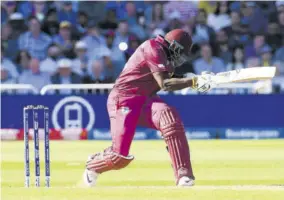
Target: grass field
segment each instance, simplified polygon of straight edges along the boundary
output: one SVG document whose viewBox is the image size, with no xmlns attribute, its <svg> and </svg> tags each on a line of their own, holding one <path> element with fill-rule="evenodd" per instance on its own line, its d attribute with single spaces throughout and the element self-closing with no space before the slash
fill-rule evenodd
<svg viewBox="0 0 284 200">
<path fill-rule="evenodd" d="M 151 199 L 160 200 L 164 199 L 211 200 L 226 200 L 233 199 L 250 200 L 254 199 L 261 200 L 284 200 L 284 140 L 243 140 L 237 141 L 210 140 L 206 141 L 190 141 L 192 160 L 196 178 L 196 186 L 189 188 L 174 188 L 173 174 L 163 141 L 134 141 L 131 152 L 137 159 L 126 169 L 106 173 L 99 177 L 98 185 L 94 188 L 83 188 L 81 178 L 87 156 L 93 152 L 99 151 L 108 146 L 111 142 L 95 141 L 51 141 L 51 188 L 24 188 L 24 142 L 1 142 L 1 199 L 9 200 L 14 199 L 50 200 L 54 199 L 59 200 L 66 199 L 71 200 L 80 199 L 89 200 L 93 199 L 108 200 L 132 200 Z M 41 184 L 44 185 L 44 166 L 42 161 L 41 170 Z M 31 162 L 32 185 L 34 183 L 34 163 Z M 30 155 L 33 162 L 33 150 Z M 43 143 L 40 148 L 43 154 Z M 42 153 L 41 161 L 45 160 Z M 32 142 L 29 146 L 33 149 Z"/>
</svg>

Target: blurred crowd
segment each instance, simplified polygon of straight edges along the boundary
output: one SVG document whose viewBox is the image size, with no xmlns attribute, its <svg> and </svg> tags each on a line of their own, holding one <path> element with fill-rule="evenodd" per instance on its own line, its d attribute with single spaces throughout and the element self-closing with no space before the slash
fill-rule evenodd
<svg viewBox="0 0 284 200">
<path fill-rule="evenodd" d="M 194 43 L 191 60 L 176 70 L 176 77 L 188 72 L 199 73 L 203 71 L 211 71 L 215 73 L 227 70 L 258 66 L 278 66 L 278 75 L 284 75 L 284 1 L 249 1 L 245 2 L 229 1 L 169 1 L 161 2 L 137 1 L 133 2 L 119 1 L 106 2 L 95 1 L 1 1 L 1 83 L 15 83 L 30 84 L 39 89 L 48 84 L 87 83 L 113 83 L 129 58 L 140 44 L 147 39 L 160 35 L 164 35 L 167 31 L 177 28 L 181 28 L 191 33 Z"/>
</svg>

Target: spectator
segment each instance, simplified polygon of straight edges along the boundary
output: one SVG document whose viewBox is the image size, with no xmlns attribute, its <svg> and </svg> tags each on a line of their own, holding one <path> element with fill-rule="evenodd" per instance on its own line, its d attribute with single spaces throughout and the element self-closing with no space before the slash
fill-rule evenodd
<svg viewBox="0 0 284 200">
<path fill-rule="evenodd" d="M 16 79 L 12 77 L 11 76 L 8 70 L 4 68 L 1 68 L 1 84 L 14 84 L 16 83 Z"/>
<path fill-rule="evenodd" d="M 273 66 L 275 66 L 277 70 L 276 71 L 276 76 L 279 76 L 280 78 L 281 79 L 277 79 L 280 80 L 280 83 L 284 83 L 283 81 L 284 79 L 284 63 L 280 61 L 275 61 Z M 277 80 L 276 82 L 278 82 Z"/>
<path fill-rule="evenodd" d="M 227 64 L 232 60 L 232 56 L 233 56 L 229 48 L 228 40 L 228 36 L 226 32 L 223 30 L 219 30 L 221 31 L 217 32 L 216 39 L 217 37 L 217 45 L 219 49 L 217 53 L 218 56 L 222 59 L 225 64 Z M 214 53 L 213 54 L 214 56 Z"/>
<path fill-rule="evenodd" d="M 116 32 L 113 44 L 114 45 L 118 47 L 122 42 L 128 44 L 129 36 L 130 36 L 129 27 L 128 23 L 125 21 L 121 21 L 118 26 L 117 32 Z"/>
<path fill-rule="evenodd" d="M 146 30 L 145 30 L 146 28 L 144 12 L 144 10 L 138 10 L 137 13 L 136 17 L 137 23 L 132 25 L 131 27 L 130 25 L 129 31 L 134 34 L 141 40 L 143 40 L 147 38 Z"/>
<path fill-rule="evenodd" d="M 232 11 L 230 15 L 231 21 L 231 25 L 225 28 L 226 32 L 227 30 L 228 35 L 237 34 L 239 35 L 245 32 L 242 26 L 241 21 L 240 13 L 238 12 L 233 11 L 233 13 Z"/>
<path fill-rule="evenodd" d="M 250 57 L 255 57 L 259 56 L 259 52 L 261 48 L 265 45 L 265 37 L 264 35 L 260 33 L 255 35 L 253 40 L 253 44 L 250 44 L 245 47 L 245 57 L 246 59 Z"/>
<path fill-rule="evenodd" d="M 116 15 L 114 10 L 108 10 L 106 16 L 106 17 L 103 21 L 99 23 L 99 27 L 104 30 L 106 31 L 109 30 L 115 30 L 118 26 L 117 20 L 116 19 Z"/>
<path fill-rule="evenodd" d="M 17 2 L 11 1 L 7 1 L 5 2 L 1 2 L 1 24 L 2 24 L 8 20 L 11 15 L 15 12 L 16 12 L 17 8 Z"/>
<path fill-rule="evenodd" d="M 272 56 L 272 48 L 268 45 L 264 45 L 260 50 L 261 62 L 261 66 L 271 66 L 273 65 Z"/>
<path fill-rule="evenodd" d="M 58 45 L 63 54 L 67 57 L 70 58 L 74 57 L 73 50 L 73 42 L 71 36 L 71 26 L 70 22 L 66 21 L 63 21 L 60 23 L 59 34 L 57 35 L 53 38 L 53 42 Z"/>
<path fill-rule="evenodd" d="M 18 50 L 18 42 L 17 38 L 13 38 L 12 29 L 10 23 L 6 23 L 2 25 L 1 30 L 1 42 L 5 50 L 5 56 L 10 59 L 13 60 L 15 59 L 15 55 L 17 54 Z"/>
<path fill-rule="evenodd" d="M 282 35 L 283 37 L 284 33 L 284 11 L 283 11 L 279 13 L 278 16 L 278 20 L 280 28 L 280 32 Z"/>
<path fill-rule="evenodd" d="M 275 55 L 274 60 L 277 61 L 282 62 L 283 63 L 283 67 L 284 65 L 284 37 L 282 37 L 282 43 L 281 48 L 278 49 L 275 53 Z"/>
<path fill-rule="evenodd" d="M 38 19 L 32 16 L 29 20 L 29 31 L 25 33 L 22 34 L 19 39 L 19 49 L 22 50 L 28 50 L 32 57 L 37 59 L 42 60 L 46 57 L 46 52 L 48 47 L 51 43 L 51 38 L 46 34 L 41 31 L 40 23 Z"/>
<path fill-rule="evenodd" d="M 105 83 L 105 77 L 103 73 L 103 66 L 102 62 L 98 60 L 95 60 L 91 62 L 91 74 L 86 74 L 83 78 L 83 83 L 87 84 L 94 83 Z"/>
<path fill-rule="evenodd" d="M 104 44 L 99 43 L 97 47 L 98 48 L 97 51 L 93 52 L 93 56 L 88 56 L 89 63 L 95 61 L 93 60 L 98 60 L 102 63 L 104 67 L 104 71 L 105 79 L 106 79 L 110 82 L 112 82 L 114 78 L 114 70 L 111 59 L 111 53 L 110 49 L 106 46 L 106 43 Z M 91 72 L 91 67 L 88 68 L 89 74 L 93 72 Z M 85 42 L 86 41 L 83 41 L 87 44 L 89 44 Z"/>
<path fill-rule="evenodd" d="M 69 59 L 63 58 L 58 61 L 58 72 L 51 77 L 51 80 L 53 84 L 73 84 L 71 83 L 77 84 L 81 83 L 81 77 L 77 74 L 74 72 L 72 72 L 72 61 Z M 71 94 L 72 92 L 71 90 L 67 89 L 65 90 L 60 90 L 60 94 Z"/>
<path fill-rule="evenodd" d="M 128 60 L 136 50 L 139 47 L 140 43 L 139 39 L 138 38 L 134 36 L 130 36 L 129 39 L 128 43 L 128 47 L 126 51 L 125 50 L 126 59 Z"/>
<path fill-rule="evenodd" d="M 108 10 L 115 10 L 116 16 L 116 17 L 118 20 L 122 20 L 126 18 L 125 9 L 126 11 L 126 3 L 128 2 L 124 1 L 108 1 L 105 5 L 105 9 Z"/>
<path fill-rule="evenodd" d="M 30 68 L 30 61 L 29 52 L 32 57 L 40 60 L 40 71 L 49 73 L 53 75 L 57 67 L 56 59 L 62 55 L 57 45 L 63 49 L 66 57 L 74 58 L 73 63 L 74 71 L 82 76 L 93 75 L 92 65 L 96 65 L 101 70 L 102 82 L 111 82 L 119 75 L 123 68 L 127 59 L 131 56 L 139 44 L 150 36 L 155 37 L 158 33 L 163 35 L 166 29 L 182 28 L 192 34 L 195 44 L 192 49 L 192 61 L 200 56 L 200 45 L 209 43 L 211 47 L 210 51 L 212 59 L 217 57 L 223 60 L 228 69 L 248 67 L 272 64 L 284 70 L 284 47 L 281 41 L 284 36 L 284 5 L 282 1 L 272 2 L 215 2 L 189 2 L 185 1 L 159 2 L 72 2 L 74 6 L 70 6 L 71 2 L 52 2 L 29 1 L 17 2 L 3 1 L 1 9 L 2 24 L 1 31 L 1 41 L 5 51 L 5 58 L 0 61 L 10 66 L 4 59 L 8 59 L 13 66 L 12 60 L 16 59 L 20 67 L 17 71 L 21 72 L 23 68 Z M 189 64 L 184 64 L 183 70 L 179 69 L 179 75 L 192 69 Z M 3 68 L 3 77 L 8 76 L 8 80 L 12 80 L 10 71 Z M 29 16 L 34 16 L 29 19 L 27 33 L 25 19 Z M 57 18 L 64 15 L 69 23 Z M 38 22 L 43 19 L 42 33 Z M 75 46 L 76 41 L 80 41 L 83 46 Z M 56 45 L 52 45 L 49 36 L 53 38 Z M 197 5 L 202 8 L 199 13 L 197 13 Z M 202 59 L 207 66 L 213 62 L 205 62 L 202 55 Z M 81 63 L 86 69 L 85 73 L 81 69 Z M 268 44 L 272 51 L 266 50 Z M 272 60 L 271 57 L 275 51 L 275 55 Z M 80 12 L 77 13 L 76 4 Z M 64 22 L 60 28 L 60 21 Z M 16 56 L 20 50 L 19 57 Z M 95 82 L 100 79 L 96 77 Z M 227 15 L 230 10 L 230 17 Z M 242 45 L 244 49 L 238 46 Z"/>
<path fill-rule="evenodd" d="M 39 90 L 44 86 L 48 84 L 50 84 L 50 77 L 48 73 L 41 72 L 40 69 L 40 61 L 37 59 L 31 59 L 29 66 L 29 68 L 23 71 L 19 78 L 19 83 L 22 84 L 30 84 L 32 85 Z M 23 91 L 23 93 L 26 93 L 28 91 Z"/>
<path fill-rule="evenodd" d="M 50 9 L 47 13 L 45 19 L 43 23 L 43 27 L 42 30 L 47 34 L 52 35 L 50 36 L 55 36 L 59 31 L 59 25 L 58 20 L 57 13 L 55 9 Z"/>
<path fill-rule="evenodd" d="M 244 20 L 243 19 L 241 23 L 242 29 L 242 33 L 241 33 L 239 38 L 238 43 L 234 44 L 236 45 L 240 44 L 244 46 L 249 45 L 253 39 L 252 34 L 249 29 L 249 25 L 248 21 Z"/>
<path fill-rule="evenodd" d="M 111 60 L 114 67 L 114 79 L 118 77 L 118 76 L 121 72 L 126 62 L 126 57 L 125 59 L 124 51 L 120 50 L 117 45 L 115 45 L 113 44 L 115 36 L 115 33 L 112 31 L 108 31 L 106 35 L 107 43 L 108 50 L 109 48 L 111 52 L 110 55 Z"/>
<path fill-rule="evenodd" d="M 197 15 L 197 11 L 198 11 L 196 3 L 191 1 L 170 1 L 166 3 L 165 4 L 163 8 L 164 8 L 164 16 L 168 19 L 172 12 L 179 12 L 181 17 L 180 18 L 182 22 L 184 22 L 189 19 L 192 18 L 193 18 Z"/>
<path fill-rule="evenodd" d="M 83 83 L 88 84 L 109 83 L 108 82 L 105 77 L 104 73 L 103 64 L 102 62 L 98 60 L 95 60 L 91 62 L 91 71 L 90 75 L 87 75 L 83 77 Z M 101 94 L 102 91 L 98 89 L 94 90 L 89 90 L 87 91 L 90 93 L 94 93 L 95 90 L 95 92 L 97 94 Z M 106 95 L 108 92 L 107 88 L 104 92 Z"/>
<path fill-rule="evenodd" d="M 12 77 L 11 78 L 15 79 L 18 78 L 19 74 L 16 67 L 10 59 L 6 58 L 4 52 L 5 54 L 3 46 L 1 46 L 1 68 L 6 69 L 7 72 L 8 70 L 8 74 Z"/>
<path fill-rule="evenodd" d="M 170 32 L 168 31 L 175 29 L 182 27 L 183 24 L 181 20 L 181 15 L 179 11 L 175 11 L 173 12 L 172 12 L 168 18 L 169 19 L 166 29 L 165 27 L 166 32 Z"/>
<path fill-rule="evenodd" d="M 277 68 L 280 76 L 284 77 L 284 37 L 282 37 L 282 45 L 275 53 L 275 55 L 273 59 L 274 60 L 274 64 Z"/>
<path fill-rule="evenodd" d="M 106 10 L 115 10 L 118 20 L 125 20 L 127 17 L 127 12 L 126 14 L 127 7 L 126 9 L 127 1 L 108 1 L 105 5 Z M 142 9 L 148 8 L 147 7 L 146 2 L 140 1 L 133 1 L 134 5 L 134 6 L 137 10 Z"/>
<path fill-rule="evenodd" d="M 225 27 L 224 29 L 229 36 L 229 45 L 232 49 L 235 46 L 240 44 L 243 36 L 246 36 L 244 35 L 248 34 L 248 24 L 244 23 L 244 21 L 243 20 L 241 24 L 241 20 L 240 13 L 234 11 L 230 13 L 231 19 L 231 26 Z"/>
<path fill-rule="evenodd" d="M 193 29 L 193 41 L 198 44 L 204 43 L 205 42 L 210 43 L 210 45 L 214 47 L 215 45 L 215 40 L 216 38 L 214 30 L 209 26 L 206 24 L 207 18 L 207 14 L 205 10 L 201 9 L 200 9 L 197 16 L 196 20 L 196 24 L 194 28 Z"/>
<path fill-rule="evenodd" d="M 45 16 L 47 9 L 46 2 L 44 1 L 34 1 L 33 4 L 33 9 L 32 16 L 34 16 L 41 22 L 43 22 L 44 18 L 45 20 Z"/>
<path fill-rule="evenodd" d="M 62 8 L 58 13 L 58 18 L 59 22 L 67 21 L 70 22 L 70 23 L 75 25 L 77 20 L 77 13 L 73 11 L 72 4 L 72 2 L 70 1 L 64 1 L 62 7 Z"/>
<path fill-rule="evenodd" d="M 206 13 L 210 14 L 215 12 L 217 6 L 217 2 L 219 1 L 200 1 L 198 5 L 198 8 L 201 9 L 205 10 L 206 12 Z"/>
<path fill-rule="evenodd" d="M 273 13 L 276 11 L 275 4 L 275 2 L 271 1 L 256 1 L 257 4 L 261 10 L 263 15 L 267 18 Z"/>
<path fill-rule="evenodd" d="M 96 23 L 94 21 L 90 21 L 88 25 L 88 35 L 83 38 L 82 41 L 84 41 L 87 45 L 88 43 L 88 58 L 97 59 L 101 58 L 100 57 L 100 49 L 106 47 L 106 41 L 104 37 L 104 36 L 101 35 Z"/>
<path fill-rule="evenodd" d="M 52 83 L 57 84 L 63 84 L 80 83 L 81 81 L 81 79 L 79 75 L 74 72 L 72 72 L 72 62 L 71 60 L 66 58 L 62 58 L 57 62 L 58 66 L 58 70 L 56 74 L 52 76 Z"/>
<path fill-rule="evenodd" d="M 8 22 L 11 26 L 12 30 L 12 34 L 11 37 L 15 39 L 19 37 L 20 35 L 26 31 L 27 31 L 27 28 L 22 14 L 20 13 L 13 13 L 10 17 Z"/>
<path fill-rule="evenodd" d="M 217 6 L 215 12 L 209 15 L 207 19 L 207 24 L 210 26 L 217 32 L 221 29 L 223 28 L 231 25 L 230 11 L 228 7 L 228 2 L 226 1 L 219 1 L 221 2 L 217 2 Z"/>
<path fill-rule="evenodd" d="M 126 2 L 125 8 L 126 14 L 125 19 L 130 26 L 136 25 L 137 24 L 136 11 L 136 4 L 135 6 L 134 2 Z"/>
<path fill-rule="evenodd" d="M 217 73 L 225 71 L 225 67 L 223 62 L 220 58 L 212 56 L 212 51 L 211 46 L 207 44 L 203 44 L 201 47 L 201 58 L 197 59 L 194 63 L 194 70 L 196 74 L 201 74 L 201 72 L 206 71 Z"/>
<path fill-rule="evenodd" d="M 76 57 L 73 61 L 73 64 L 72 64 L 74 71 L 78 74 L 82 76 L 86 76 L 87 73 L 88 75 L 88 66 L 89 60 L 87 54 L 87 44 L 83 41 L 78 41 L 75 46 L 75 51 Z"/>
<path fill-rule="evenodd" d="M 283 37 L 280 32 L 279 26 L 276 22 L 272 21 L 270 22 L 269 22 L 268 26 L 268 30 L 266 36 L 267 45 L 268 44 L 272 47 L 273 53 L 276 49 L 280 48 L 281 44 L 282 38 Z"/>
<path fill-rule="evenodd" d="M 66 0 L 62 0 L 64 1 L 53 1 L 52 3 L 52 7 L 53 7 L 58 11 L 60 11 L 62 8 Z M 78 6 L 79 2 L 77 1 L 69 1 L 68 3 L 72 4 L 72 10 L 76 12 L 78 11 Z"/>
<path fill-rule="evenodd" d="M 241 10 L 243 14 L 245 20 L 248 20 L 249 28 L 250 32 L 254 34 L 261 32 L 266 32 L 267 26 L 267 19 L 262 12 L 260 8 L 258 8 L 255 2 L 251 2 L 251 1 L 249 2 L 245 2 L 242 7 Z"/>
<path fill-rule="evenodd" d="M 60 48 L 57 45 L 53 44 L 48 49 L 48 54 L 47 58 L 40 63 L 40 71 L 45 72 L 51 75 L 53 75 L 57 70 L 57 60 L 60 58 L 61 54 Z"/>
<path fill-rule="evenodd" d="M 87 14 L 88 18 L 94 20 L 95 23 L 97 23 L 105 18 L 105 4 L 111 3 L 109 2 L 97 1 L 78 1 L 79 3 L 78 8 L 80 9 L 78 10 Z M 123 3 L 125 3 L 124 1 Z"/>
<path fill-rule="evenodd" d="M 76 31 L 80 38 L 87 33 L 88 22 L 88 18 L 87 14 L 83 12 L 79 12 L 77 17 L 76 30 Z"/>
<path fill-rule="evenodd" d="M 29 69 L 30 67 L 31 56 L 30 55 L 28 51 L 24 50 L 23 50 L 19 52 L 18 53 L 15 60 L 17 65 L 17 68 L 18 72 L 22 73 L 24 71 Z"/>
<path fill-rule="evenodd" d="M 136 9 L 136 4 L 139 5 L 139 3 L 135 2 L 120 2 L 122 3 L 117 2 L 115 3 L 109 3 L 106 5 L 111 7 L 109 8 L 112 8 L 113 5 L 119 5 L 122 7 L 116 9 L 117 14 L 121 12 L 120 11 L 124 10 L 122 11 L 124 12 L 120 13 L 124 15 L 118 17 L 119 20 L 124 22 L 130 25 L 127 29 L 141 39 L 145 39 L 146 37 L 146 32 L 144 28 L 145 24 L 145 22 L 144 11 L 140 9 L 139 8 L 137 12 Z M 109 9 L 112 10 L 114 10 L 113 9 Z M 139 22 L 138 20 L 139 18 Z"/>
<path fill-rule="evenodd" d="M 102 48 L 101 53 L 101 59 L 98 61 L 102 62 L 104 69 L 104 73 L 106 83 L 107 82 L 114 82 L 115 72 L 115 70 L 113 64 L 111 58 L 111 51 L 106 47 L 104 48 Z"/>
<path fill-rule="evenodd" d="M 231 22 L 232 24 L 231 23 L 232 32 L 242 33 L 241 20 L 240 13 L 238 12 L 231 12 L 230 16 L 231 18 Z"/>
<path fill-rule="evenodd" d="M 244 61 L 244 48 L 242 46 L 239 46 L 235 47 L 233 51 L 233 55 L 232 62 L 228 64 L 226 68 L 228 68 L 225 70 L 232 70 L 245 68 Z"/>
<path fill-rule="evenodd" d="M 151 15 L 148 16 L 151 18 L 147 19 L 146 20 L 146 21 L 148 25 L 151 30 L 152 31 L 157 28 L 165 28 L 166 24 L 164 16 L 163 7 L 163 6 L 162 2 L 158 2 L 154 4 L 152 10 Z"/>
<path fill-rule="evenodd" d="M 21 1 L 19 2 L 18 3 L 18 8 L 17 10 L 21 13 L 22 13 L 25 19 L 26 19 L 31 16 L 31 15 L 33 11 L 33 2 L 31 1 Z"/>
</svg>

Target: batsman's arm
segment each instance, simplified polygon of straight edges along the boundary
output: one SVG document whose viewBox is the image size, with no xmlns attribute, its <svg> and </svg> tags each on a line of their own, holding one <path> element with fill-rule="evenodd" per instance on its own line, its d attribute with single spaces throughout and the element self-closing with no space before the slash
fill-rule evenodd
<svg viewBox="0 0 284 200">
<path fill-rule="evenodd" d="M 166 72 L 154 72 L 153 75 L 158 84 L 162 90 L 167 91 L 172 91 L 179 90 L 190 87 L 194 87 L 196 82 L 196 77 L 186 78 L 170 78 L 168 73 Z"/>
</svg>

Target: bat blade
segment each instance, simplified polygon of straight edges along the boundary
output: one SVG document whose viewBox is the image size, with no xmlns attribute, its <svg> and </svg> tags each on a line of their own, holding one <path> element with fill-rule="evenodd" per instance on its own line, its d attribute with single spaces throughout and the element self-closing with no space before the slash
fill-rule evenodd
<svg viewBox="0 0 284 200">
<path fill-rule="evenodd" d="M 270 79 L 274 77 L 276 72 L 276 67 L 255 67 L 251 68 L 248 68 L 235 70 L 224 72 L 218 73 L 214 76 L 212 77 L 212 81 L 216 83 L 217 85 L 220 84 L 230 83 L 239 82 L 247 82 L 257 80 L 265 80 Z"/>
</svg>

